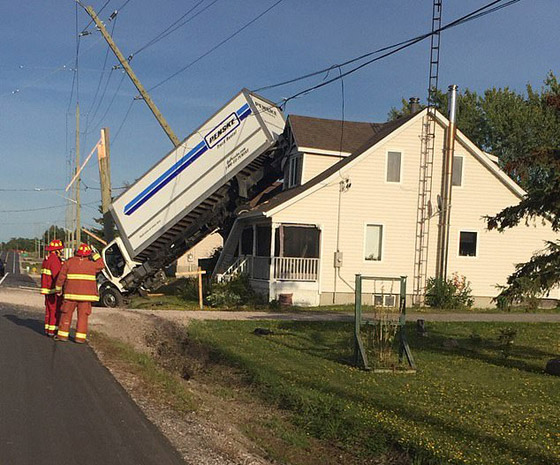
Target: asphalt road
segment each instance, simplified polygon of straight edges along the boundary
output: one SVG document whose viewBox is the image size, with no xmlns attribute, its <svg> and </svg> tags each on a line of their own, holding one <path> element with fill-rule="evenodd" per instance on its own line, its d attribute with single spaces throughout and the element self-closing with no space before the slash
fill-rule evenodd
<svg viewBox="0 0 560 465">
<path fill-rule="evenodd" d="M 13 251 L 9 251 L 7 252 L 0 252 L 0 258 L 4 263 L 6 276 L 0 285 L 3 287 L 37 287 L 37 284 L 26 274 L 21 273 L 18 253 Z"/>
<path fill-rule="evenodd" d="M 100 363 L 91 349 L 71 342 L 58 343 L 42 335 L 43 324 L 35 314 L 9 308 L 6 304 L 0 304 L 0 463 L 8 465 L 68 465 L 78 463 L 84 465 L 184 465 L 182 459 L 156 427 L 150 423 L 129 396 Z"/>
</svg>

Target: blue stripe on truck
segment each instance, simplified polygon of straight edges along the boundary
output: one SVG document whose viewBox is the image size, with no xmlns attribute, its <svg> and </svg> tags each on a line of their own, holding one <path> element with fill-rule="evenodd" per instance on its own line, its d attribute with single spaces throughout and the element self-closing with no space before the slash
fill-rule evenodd
<svg viewBox="0 0 560 465">
<path fill-rule="evenodd" d="M 185 169 L 206 152 L 210 149 L 204 139 L 196 147 L 192 149 L 154 181 L 131 201 L 125 205 L 124 211 L 125 215 L 130 215 L 133 213 L 170 182 L 174 179 Z M 240 121 L 244 120 L 248 116 L 253 112 L 247 103 L 235 112 Z"/>
</svg>

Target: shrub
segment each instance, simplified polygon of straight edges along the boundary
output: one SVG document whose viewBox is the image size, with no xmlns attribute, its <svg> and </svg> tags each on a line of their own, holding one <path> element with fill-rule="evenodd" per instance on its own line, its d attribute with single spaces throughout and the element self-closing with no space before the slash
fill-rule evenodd
<svg viewBox="0 0 560 465">
<path fill-rule="evenodd" d="M 198 301 L 199 297 L 198 292 L 198 278 L 187 278 L 177 289 L 177 295 L 182 299 L 186 301 Z"/>
<path fill-rule="evenodd" d="M 474 301 L 471 296 L 471 291 L 470 284 L 465 277 L 453 272 L 452 278 L 446 280 L 441 278 L 430 278 L 427 283 L 426 296 L 426 303 L 428 306 L 446 309 L 456 309 L 469 308 L 473 305 Z"/>
<path fill-rule="evenodd" d="M 507 327 L 499 330 L 500 334 L 498 336 L 498 340 L 501 351 L 503 357 L 507 359 L 511 354 L 513 347 L 514 342 L 517 335 L 517 331 L 515 328 Z"/>
<path fill-rule="evenodd" d="M 207 298 L 208 305 L 212 307 L 235 307 L 243 305 L 248 305 L 261 303 L 261 297 L 250 287 L 249 279 L 246 275 L 240 274 L 228 281 L 219 283 L 213 283 L 209 294 Z"/>
</svg>

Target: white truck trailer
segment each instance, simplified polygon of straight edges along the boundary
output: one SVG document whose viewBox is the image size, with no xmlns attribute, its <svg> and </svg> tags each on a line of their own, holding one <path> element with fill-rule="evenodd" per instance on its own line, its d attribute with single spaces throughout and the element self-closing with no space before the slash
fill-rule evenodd
<svg viewBox="0 0 560 465">
<path fill-rule="evenodd" d="M 100 299 L 104 306 L 119 306 L 122 302 L 122 296 L 132 292 L 152 289 L 161 282 L 163 270 L 208 234 L 233 222 L 236 207 L 241 201 L 250 199 L 259 183 L 268 176 L 278 175 L 272 168 L 276 144 L 285 127 L 284 115 L 274 103 L 244 89 L 228 103 L 141 177 L 112 203 L 110 210 L 118 231 L 118 237 L 101 250 L 106 266 L 99 283 Z"/>
</svg>

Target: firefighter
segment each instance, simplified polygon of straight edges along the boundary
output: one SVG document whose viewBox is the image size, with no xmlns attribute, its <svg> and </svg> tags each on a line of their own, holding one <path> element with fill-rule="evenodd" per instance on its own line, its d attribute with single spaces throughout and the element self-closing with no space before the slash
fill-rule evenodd
<svg viewBox="0 0 560 465">
<path fill-rule="evenodd" d="M 58 331 L 55 339 L 59 341 L 67 341 L 69 336 L 70 328 L 73 314 L 76 308 L 78 312 L 75 339 L 75 343 L 86 343 L 88 319 L 92 309 L 92 302 L 97 302 L 99 299 L 96 280 L 96 274 L 102 270 L 105 265 L 99 253 L 86 244 L 81 244 L 74 256 L 64 263 L 56 281 L 56 291 L 58 295 L 63 295 L 64 299 L 61 309 L 61 316 Z"/>
<path fill-rule="evenodd" d="M 61 255 L 64 248 L 62 241 L 53 239 L 45 249 L 49 253 L 42 262 L 41 271 L 41 286 L 40 293 L 45 295 L 45 334 L 53 337 L 58 328 L 62 298 L 56 294 L 55 285 L 58 275 L 62 267 Z"/>
</svg>

